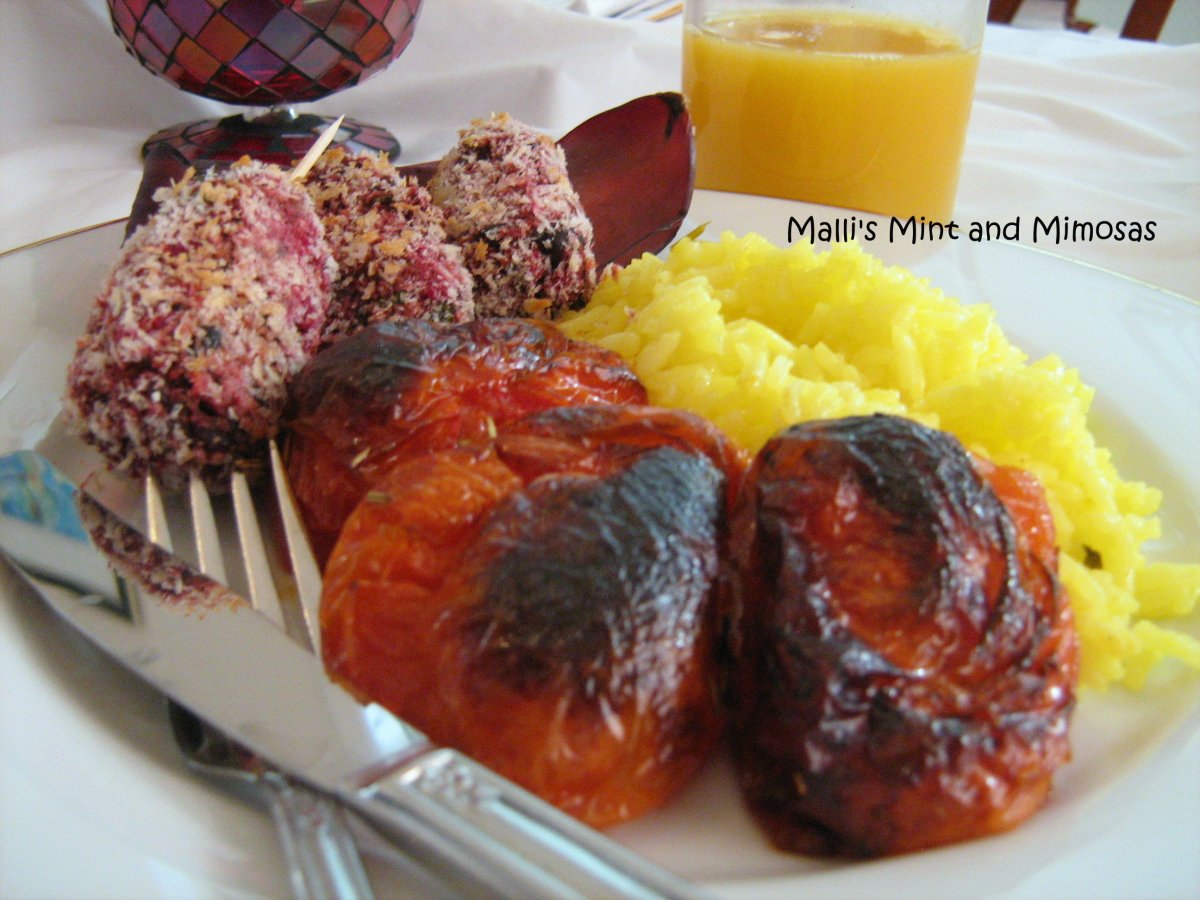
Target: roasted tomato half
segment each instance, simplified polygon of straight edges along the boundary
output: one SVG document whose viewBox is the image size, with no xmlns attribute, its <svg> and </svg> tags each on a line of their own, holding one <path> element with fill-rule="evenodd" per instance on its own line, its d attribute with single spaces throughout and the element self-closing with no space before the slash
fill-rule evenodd
<svg viewBox="0 0 1200 900">
<path fill-rule="evenodd" d="M 461 750 L 591 825 L 602 827 L 625 821 L 666 802 L 705 761 L 724 728 L 718 688 L 716 588 L 728 485 L 740 476 L 743 459 L 718 431 L 691 414 L 630 405 L 552 409 L 500 428 L 493 444 L 435 451 L 399 464 L 371 489 L 348 520 L 328 562 L 321 616 L 327 670 L 357 694 L 388 707 L 441 743 Z"/>
<path fill-rule="evenodd" d="M 319 560 L 324 561 L 345 520 L 370 487 L 399 462 L 435 450 L 489 443 L 499 426 L 530 413 L 553 407 L 590 403 L 645 403 L 645 388 L 617 355 L 587 343 L 572 341 L 549 323 L 508 319 L 483 319 L 462 324 L 441 324 L 415 320 L 373 326 L 341 340 L 319 354 L 294 378 L 284 425 L 289 433 L 284 446 L 288 475 Z"/>
<path fill-rule="evenodd" d="M 1077 671 L 1077 642 L 1067 600 L 1058 582 L 1053 524 L 1038 482 L 1026 473 L 974 460 L 952 436 L 898 417 L 874 416 L 808 423 L 785 430 L 762 449 L 748 474 L 732 523 L 733 737 L 738 780 L 753 813 L 779 848 L 810 854 L 868 856 L 901 853 L 1002 831 L 1024 820 L 1045 801 L 1055 770 L 1069 758 L 1068 730 Z"/>
</svg>

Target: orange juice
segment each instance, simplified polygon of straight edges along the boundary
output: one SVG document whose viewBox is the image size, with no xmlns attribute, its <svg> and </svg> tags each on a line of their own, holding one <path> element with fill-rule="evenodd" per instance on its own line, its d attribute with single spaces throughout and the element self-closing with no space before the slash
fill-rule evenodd
<svg viewBox="0 0 1200 900">
<path fill-rule="evenodd" d="M 696 129 L 697 187 L 776 196 L 899 216 L 922 215 L 939 222 L 951 217 L 978 61 L 978 47 L 965 48 L 952 34 L 878 15 L 822 10 L 792 10 L 725 14 L 685 28 L 683 86 Z"/>
</svg>

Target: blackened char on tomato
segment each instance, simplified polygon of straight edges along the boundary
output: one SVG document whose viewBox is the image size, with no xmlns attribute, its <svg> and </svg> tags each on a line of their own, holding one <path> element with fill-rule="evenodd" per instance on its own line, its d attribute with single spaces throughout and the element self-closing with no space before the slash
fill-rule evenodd
<svg viewBox="0 0 1200 900">
<path fill-rule="evenodd" d="M 588 403 L 644 403 L 647 395 L 640 381 L 616 354 L 593 345 L 570 340 L 551 323 L 509 319 L 482 319 L 455 325 L 414 320 L 374 325 L 343 339 L 317 354 L 292 382 L 285 424 L 289 431 L 285 446 L 288 475 L 317 554 L 323 562 L 347 516 L 374 483 L 400 462 L 440 448 L 487 445 L 502 424 L 547 408 Z"/>
<path fill-rule="evenodd" d="M 714 426 L 688 413 L 631 405 L 552 408 L 500 426 L 491 445 L 444 449 L 403 461 L 374 486 L 348 520 L 328 562 L 321 614 L 324 662 L 335 679 L 410 721 L 439 743 L 457 747 L 589 824 L 602 827 L 630 819 L 667 802 L 707 760 L 722 732 L 724 718 L 719 701 L 717 580 L 730 482 L 740 479 L 743 457 Z"/>
<path fill-rule="evenodd" d="M 1056 769 L 1069 758 L 1068 730 L 1077 668 L 1077 642 L 1066 598 L 1058 583 L 1053 525 L 1039 484 L 1029 474 L 972 458 L 952 436 L 899 417 L 873 416 L 807 423 L 787 430 L 764 446 L 749 472 L 732 526 L 734 746 L 740 785 L 754 814 L 778 847 L 806 853 L 859 856 L 901 853 L 1005 830 L 1024 820 L 1043 803 Z"/>
</svg>

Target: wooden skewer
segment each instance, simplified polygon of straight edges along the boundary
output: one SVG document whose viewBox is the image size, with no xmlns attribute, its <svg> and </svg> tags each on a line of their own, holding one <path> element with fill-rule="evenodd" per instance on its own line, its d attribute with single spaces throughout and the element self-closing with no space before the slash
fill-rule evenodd
<svg viewBox="0 0 1200 900">
<path fill-rule="evenodd" d="M 683 8 L 682 2 L 671 2 L 671 0 L 639 0 L 614 14 L 610 17 L 618 19 L 638 19 L 655 22 L 663 21 L 681 13 Z"/>
<path fill-rule="evenodd" d="M 333 141 L 344 120 L 345 116 L 340 116 L 321 133 L 302 159 L 295 166 L 288 177 L 293 181 L 300 181 L 305 177 L 322 154 Z"/>
<path fill-rule="evenodd" d="M 683 3 L 676 3 L 648 16 L 649 21 L 656 22 L 664 21 L 682 13 L 683 7 Z"/>
</svg>

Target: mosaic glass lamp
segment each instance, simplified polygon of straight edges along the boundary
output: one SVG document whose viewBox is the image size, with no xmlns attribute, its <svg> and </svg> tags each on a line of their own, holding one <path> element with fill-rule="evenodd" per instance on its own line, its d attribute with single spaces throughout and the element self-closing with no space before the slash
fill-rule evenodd
<svg viewBox="0 0 1200 900">
<path fill-rule="evenodd" d="M 190 162 L 230 161 L 245 156 L 286 165 L 299 158 L 332 120 L 313 113 L 297 113 L 292 104 L 315 100 L 356 85 L 382 71 L 404 51 L 413 36 L 421 0 L 107 0 L 114 30 L 139 64 L 184 90 L 214 100 L 256 109 L 226 117 L 178 125 L 153 134 L 142 147 L 145 155 L 164 144 Z M 393 158 L 399 154 L 399 142 L 384 128 L 346 118 L 333 144 L 356 151 L 385 152 Z"/>
</svg>

